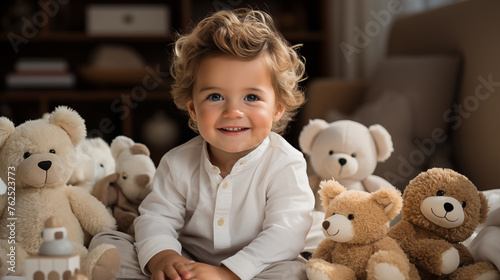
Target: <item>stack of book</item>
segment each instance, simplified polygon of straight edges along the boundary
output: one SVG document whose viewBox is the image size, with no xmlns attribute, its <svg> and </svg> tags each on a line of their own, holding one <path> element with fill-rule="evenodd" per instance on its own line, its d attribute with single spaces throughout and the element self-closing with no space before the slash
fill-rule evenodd
<svg viewBox="0 0 500 280">
<path fill-rule="evenodd" d="M 14 64 L 14 72 L 6 75 L 6 85 L 10 88 L 69 88 L 74 86 L 75 82 L 75 77 L 73 73 L 69 72 L 69 69 L 67 61 L 61 58 L 21 58 Z"/>
</svg>

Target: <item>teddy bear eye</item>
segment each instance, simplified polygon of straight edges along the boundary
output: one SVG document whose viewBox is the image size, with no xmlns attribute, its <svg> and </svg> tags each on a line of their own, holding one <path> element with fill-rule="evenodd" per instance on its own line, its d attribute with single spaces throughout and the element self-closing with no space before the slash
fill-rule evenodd
<svg viewBox="0 0 500 280">
<path fill-rule="evenodd" d="M 334 153 L 333 149 L 332 151 L 331 149 L 329 152 L 329 155 L 333 155 Z"/>
<path fill-rule="evenodd" d="M 348 217 L 349 220 L 353 220 L 354 219 L 354 215 L 353 214 L 349 214 Z"/>
<path fill-rule="evenodd" d="M 100 167 L 104 168 L 104 166 L 101 162 Z"/>
<path fill-rule="evenodd" d="M 32 153 L 26 152 L 23 154 L 23 158 L 25 159 L 28 158 L 31 154 Z"/>
<path fill-rule="evenodd" d="M 53 149 L 51 149 L 50 148 L 49 153 L 55 154 L 57 152 Z"/>
<path fill-rule="evenodd" d="M 128 176 L 127 175 L 126 173 L 122 173 L 122 177 L 125 181 L 126 180 Z"/>
<path fill-rule="evenodd" d="M 354 158 L 358 155 L 356 153 L 352 153 L 351 156 L 352 157 Z"/>
<path fill-rule="evenodd" d="M 462 203 L 462 207 L 465 208 L 466 206 L 466 202 L 464 200 Z"/>
<path fill-rule="evenodd" d="M 444 191 L 440 190 L 438 190 L 436 194 L 438 196 L 442 196 L 446 193 Z"/>
</svg>

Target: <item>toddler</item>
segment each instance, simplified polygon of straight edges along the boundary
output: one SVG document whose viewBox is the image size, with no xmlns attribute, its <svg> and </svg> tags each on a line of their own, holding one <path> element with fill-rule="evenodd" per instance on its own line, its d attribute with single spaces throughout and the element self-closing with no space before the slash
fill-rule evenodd
<svg viewBox="0 0 500 280">
<path fill-rule="evenodd" d="M 188 34 L 180 37 L 175 44 L 171 73 L 174 79 L 172 94 L 176 105 L 190 115 L 189 126 L 200 134 L 186 143 L 169 151 L 161 160 L 154 179 L 152 193 L 145 198 L 139 209 L 141 215 L 135 221 L 135 246 L 137 250 L 137 260 L 130 247 L 134 239 L 121 233 L 105 233 L 93 241 L 112 243 L 121 249 L 122 260 L 121 278 L 139 278 L 126 273 L 139 265 L 141 272 L 153 279 L 306 279 L 304 260 L 299 259 L 299 254 L 304 247 L 305 239 L 312 222 L 311 213 L 314 206 L 314 198 L 308 183 L 304 156 L 280 136 L 296 111 L 304 103 L 304 95 L 297 85 L 304 75 L 304 64 L 296 52 L 277 31 L 270 16 L 263 12 L 246 9 L 233 11 L 220 11 L 204 19 Z"/>
</svg>

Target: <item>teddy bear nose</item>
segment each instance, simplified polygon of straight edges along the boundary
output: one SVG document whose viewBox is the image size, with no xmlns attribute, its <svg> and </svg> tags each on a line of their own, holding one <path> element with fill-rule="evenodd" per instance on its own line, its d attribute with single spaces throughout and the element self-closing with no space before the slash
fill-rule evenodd
<svg viewBox="0 0 500 280">
<path fill-rule="evenodd" d="M 323 228 L 326 230 L 329 228 L 330 224 L 330 222 L 328 221 L 324 221 L 322 224 Z"/>
<path fill-rule="evenodd" d="M 346 159 L 342 158 L 341 157 L 338 161 L 341 166 L 345 165 L 347 161 Z"/>
<path fill-rule="evenodd" d="M 51 161 L 42 161 L 38 163 L 38 166 L 43 170 L 48 171 L 46 170 L 50 169 L 51 165 Z"/>
<path fill-rule="evenodd" d="M 447 203 L 444 204 L 444 209 L 448 212 L 454 211 L 453 210 L 454 208 L 452 204 L 447 202 Z"/>
</svg>

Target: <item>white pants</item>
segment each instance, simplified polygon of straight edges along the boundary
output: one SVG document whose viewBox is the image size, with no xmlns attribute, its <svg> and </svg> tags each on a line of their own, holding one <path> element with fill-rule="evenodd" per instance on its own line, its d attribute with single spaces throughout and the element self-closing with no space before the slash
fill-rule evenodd
<svg viewBox="0 0 500 280">
<path fill-rule="evenodd" d="M 115 231 L 110 232 L 104 232 L 97 235 L 93 238 L 89 246 L 89 251 L 101 244 L 112 244 L 119 250 L 121 257 L 121 269 L 117 279 L 150 279 L 142 273 L 138 262 L 137 255 L 134 245 L 134 238 L 126 233 Z M 277 262 L 270 265 L 254 278 L 254 280 L 276 280 L 280 279 L 293 280 L 306 280 L 306 261 L 301 258 L 296 259 L 298 260 Z M 183 256 L 190 259 L 194 259 L 190 255 L 183 251 Z"/>
</svg>

